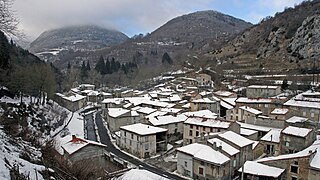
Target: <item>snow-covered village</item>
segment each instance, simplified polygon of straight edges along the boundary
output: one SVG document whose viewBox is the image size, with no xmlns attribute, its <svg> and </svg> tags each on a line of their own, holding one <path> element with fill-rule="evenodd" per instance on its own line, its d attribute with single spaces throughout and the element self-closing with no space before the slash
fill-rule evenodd
<svg viewBox="0 0 320 180">
<path fill-rule="evenodd" d="M 91 84 L 81 84 L 67 92 L 55 94 L 55 97 L 46 104 L 38 106 L 32 103 L 27 96 L 22 99 L 23 107 L 19 99 L 14 99 L 4 96 L 0 99 L 2 116 L 7 121 L 20 114 L 23 108 L 27 109 L 27 127 L 33 131 L 41 127 L 51 126 L 40 139 L 42 143 L 52 143 L 54 151 L 53 156 L 61 162 L 75 165 L 83 171 L 101 172 L 90 175 L 86 178 L 135 179 L 230 179 L 236 178 L 255 179 L 318 179 L 320 175 L 320 155 L 317 150 L 320 146 L 320 138 L 318 134 L 320 102 L 320 92 L 312 90 L 294 92 L 290 90 L 285 90 L 283 85 L 250 85 L 243 87 L 226 83 L 229 89 L 214 91 L 213 81 L 210 76 L 199 71 L 189 76 L 185 76 L 185 72 L 179 71 L 169 76 L 157 77 L 158 84 L 146 90 L 129 89 L 125 87 L 113 89 L 97 88 Z M 12 172 L 8 167 L 19 167 L 19 172 L 32 179 L 36 177 L 40 179 L 47 174 L 63 170 L 57 167 L 49 167 L 45 165 L 37 165 L 36 161 L 40 161 L 41 152 L 35 150 L 26 142 L 17 148 L 11 138 L 6 138 L 4 132 L 9 124 L 3 124 L 1 132 L 3 137 L 1 149 L 2 162 L 1 177 L 9 177 Z M 21 155 L 14 157 L 12 153 L 19 153 L 23 149 L 28 149 L 30 154 L 25 155 L 32 161 L 26 161 Z M 71 179 L 73 175 L 63 174 Z M 6 88 L 2 87 L 1 91 L 6 92 Z"/>
<path fill-rule="evenodd" d="M 268 1 L 204 0 L 199 1 L 181 0 L 142 0 L 136 1 L 102 0 L 78 1 L 68 0 L 30 0 L 26 1 L 12 0 L 0 0 L 0 180 L 215 180 L 320 180 L 320 0 L 272 0 Z"/>
</svg>

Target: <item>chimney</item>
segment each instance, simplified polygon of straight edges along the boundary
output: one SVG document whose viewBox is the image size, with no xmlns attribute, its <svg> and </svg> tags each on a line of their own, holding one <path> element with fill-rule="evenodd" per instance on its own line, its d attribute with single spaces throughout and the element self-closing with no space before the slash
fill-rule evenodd
<svg viewBox="0 0 320 180">
<path fill-rule="evenodd" d="M 217 143 L 215 142 L 213 142 L 213 149 L 216 150 L 217 148 Z"/>
<path fill-rule="evenodd" d="M 72 141 L 75 141 L 77 139 L 76 136 L 77 135 L 72 135 Z"/>
</svg>

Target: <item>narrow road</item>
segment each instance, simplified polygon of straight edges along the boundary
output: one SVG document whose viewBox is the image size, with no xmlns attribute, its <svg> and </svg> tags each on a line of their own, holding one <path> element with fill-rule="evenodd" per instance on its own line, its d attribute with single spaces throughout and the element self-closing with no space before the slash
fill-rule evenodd
<svg viewBox="0 0 320 180">
<path fill-rule="evenodd" d="M 149 165 L 124 153 L 115 147 L 111 141 L 106 128 L 105 127 L 103 123 L 103 120 L 101 116 L 101 112 L 98 112 L 96 115 L 96 124 L 98 128 L 98 135 L 99 133 L 101 143 L 107 145 L 107 151 L 111 152 L 120 158 L 121 158 L 137 166 L 141 169 L 145 169 L 149 171 L 169 179 L 175 179 L 179 180 L 180 179 L 182 180 L 183 178 L 179 176 L 175 175 L 160 169 Z"/>
<path fill-rule="evenodd" d="M 87 134 L 87 139 L 92 141 L 96 141 L 97 143 L 97 136 L 95 130 L 95 126 L 94 122 L 93 113 L 89 113 L 91 114 L 86 114 L 84 117 L 85 122 L 85 126 Z"/>
</svg>

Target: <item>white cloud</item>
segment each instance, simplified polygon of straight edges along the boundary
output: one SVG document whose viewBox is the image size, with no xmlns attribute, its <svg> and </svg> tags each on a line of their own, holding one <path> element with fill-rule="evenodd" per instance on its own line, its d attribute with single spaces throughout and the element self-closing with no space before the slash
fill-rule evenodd
<svg viewBox="0 0 320 180">
<path fill-rule="evenodd" d="M 42 32 L 46 30 L 63 26 L 77 24 L 95 24 L 109 28 L 115 28 L 129 35 L 134 31 L 139 30 L 143 32 L 147 32 L 152 31 L 169 20 L 179 15 L 191 12 L 195 9 L 205 9 L 212 0 L 204 0 L 200 1 L 188 0 L 161 0 L 163 1 L 154 0 L 74 0 L 15 0 L 14 7 L 20 20 L 20 26 L 31 38 L 35 38 Z"/>
</svg>

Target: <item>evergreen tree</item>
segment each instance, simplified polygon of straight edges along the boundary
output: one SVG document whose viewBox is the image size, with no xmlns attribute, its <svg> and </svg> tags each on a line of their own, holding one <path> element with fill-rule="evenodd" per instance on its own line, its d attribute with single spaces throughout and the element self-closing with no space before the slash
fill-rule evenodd
<svg viewBox="0 0 320 180">
<path fill-rule="evenodd" d="M 109 59 L 108 58 L 105 64 L 106 72 L 106 74 L 111 74 L 111 67 Z"/>
<path fill-rule="evenodd" d="M 167 63 L 171 65 L 173 64 L 173 61 L 167 52 L 165 52 L 162 57 L 162 63 Z"/>
<path fill-rule="evenodd" d="M 9 46 L 10 46 L 6 37 L 3 32 L 0 31 L 0 68 L 5 69 L 7 69 L 9 66 L 9 61 L 10 57 L 9 52 Z"/>
<path fill-rule="evenodd" d="M 91 69 L 89 61 L 87 61 L 86 70 L 88 71 L 92 70 Z"/>
<path fill-rule="evenodd" d="M 81 67 L 81 69 L 80 76 L 82 80 L 86 77 L 88 77 L 87 68 L 84 60 Z"/>
<path fill-rule="evenodd" d="M 116 72 L 117 67 L 115 61 L 115 60 L 116 59 L 112 58 L 110 66 L 112 66 L 110 68 L 111 72 L 110 70 L 111 74 L 114 72 Z"/>
<path fill-rule="evenodd" d="M 103 56 L 100 56 L 100 57 L 95 67 L 95 71 L 96 69 L 100 74 L 105 75 L 106 74 L 105 69 L 105 65 Z"/>
<path fill-rule="evenodd" d="M 289 85 L 288 86 L 288 82 L 287 79 L 284 79 L 281 86 L 281 90 L 283 91 L 287 89 Z"/>
</svg>

